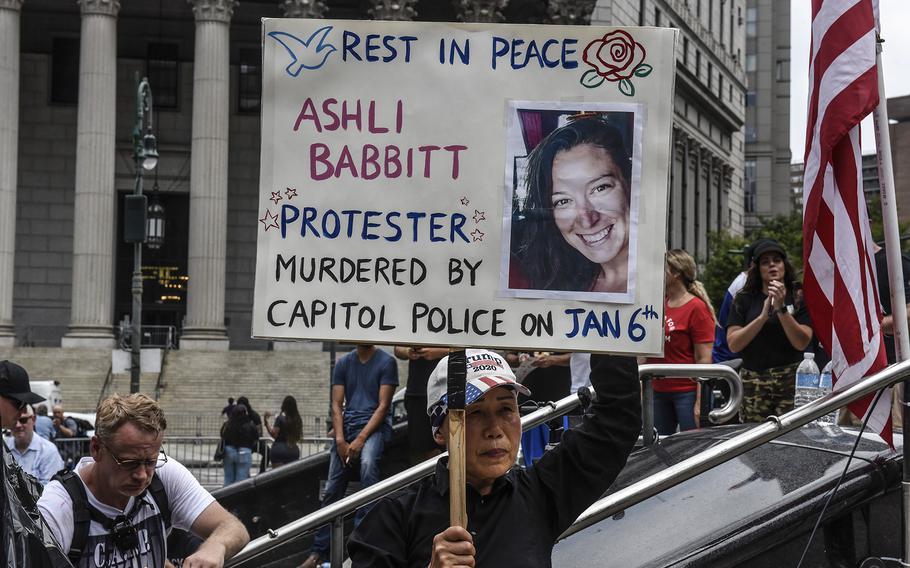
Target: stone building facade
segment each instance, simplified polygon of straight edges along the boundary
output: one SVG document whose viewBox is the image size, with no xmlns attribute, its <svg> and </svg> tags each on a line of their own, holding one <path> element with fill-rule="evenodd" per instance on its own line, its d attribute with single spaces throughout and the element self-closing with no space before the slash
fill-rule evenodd
<svg viewBox="0 0 910 568">
<path fill-rule="evenodd" d="M 674 160 L 671 168 L 668 219 L 668 248 L 685 248 L 699 261 L 706 260 L 708 250 L 707 235 L 722 228 L 740 234 L 744 228 L 743 198 L 745 91 L 745 75 L 742 63 L 745 44 L 745 0 L 627 0 L 598 2 L 591 22 L 608 25 L 677 27 L 681 32 L 677 48 L 677 65 L 675 111 L 673 134 Z"/>
<path fill-rule="evenodd" d="M 167 221 L 164 247 L 144 250 L 144 324 L 179 327 L 181 350 L 268 349 L 272 344 L 249 338 L 253 292 L 259 163 L 260 17 L 318 17 L 675 26 L 681 29 L 677 61 L 673 165 L 670 183 L 669 246 L 686 248 L 702 261 L 706 257 L 708 232 L 722 227 L 739 233 L 743 228 L 743 138 L 745 79 L 743 68 L 745 0 L 544 0 L 164 0 L 141 2 L 110 0 L 0 0 L 0 345 L 114 348 L 117 324 L 130 312 L 131 247 L 123 243 L 123 196 L 133 191 L 135 179 L 132 132 L 136 119 L 136 88 L 139 77 L 148 76 L 153 90 L 155 132 L 160 156 L 158 170 L 145 176 L 146 193 L 165 208 Z"/>
<path fill-rule="evenodd" d="M 791 155 L 789 146 L 790 120 L 790 6 L 788 2 L 776 2 L 772 0 L 747 0 L 745 18 L 746 123 L 745 127 L 744 206 L 746 227 L 756 227 L 762 218 L 789 213 L 795 208 L 789 182 Z"/>
</svg>

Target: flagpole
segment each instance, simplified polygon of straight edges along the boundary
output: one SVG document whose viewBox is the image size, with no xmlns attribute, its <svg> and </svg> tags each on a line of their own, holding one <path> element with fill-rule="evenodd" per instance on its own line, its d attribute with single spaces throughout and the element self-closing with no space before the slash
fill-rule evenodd
<svg viewBox="0 0 910 568">
<path fill-rule="evenodd" d="M 876 62 L 879 97 L 879 104 L 873 112 L 875 134 L 876 138 L 882 212 L 891 299 L 892 315 L 896 356 L 898 361 L 903 361 L 910 357 L 910 334 L 909 336 L 900 244 L 899 229 L 895 196 L 889 126 L 881 57 L 883 40 L 877 36 L 876 49 Z M 902 506 L 902 527 L 903 531 L 902 564 L 906 566 L 910 561 L 910 535 L 908 531 L 910 516 L 910 465 L 906 442 L 903 446 Z M 910 411 L 907 406 L 910 401 L 910 381 L 904 381 L 901 411 L 903 428 L 910 423 Z"/>
</svg>

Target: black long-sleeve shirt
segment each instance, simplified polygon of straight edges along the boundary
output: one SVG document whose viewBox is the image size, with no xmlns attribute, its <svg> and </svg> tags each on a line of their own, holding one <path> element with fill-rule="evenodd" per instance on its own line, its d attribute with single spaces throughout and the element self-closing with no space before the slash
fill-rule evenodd
<svg viewBox="0 0 910 568">
<path fill-rule="evenodd" d="M 504 568 L 512 566 L 525 568 L 550 567 L 552 548 L 558 537 L 584 510 L 605 493 L 623 467 L 641 429 L 640 387 L 636 361 L 631 357 L 592 355 L 591 381 L 597 393 L 597 399 L 583 425 L 565 433 L 558 447 L 548 452 L 530 469 L 514 468 L 495 481 L 490 494 L 482 496 L 469 485 L 467 489 L 468 530 L 473 534 L 477 566 Z M 433 537 L 449 526 L 448 475 L 445 462 L 440 460 L 434 475 L 379 502 L 349 538 L 348 549 L 354 567 L 426 568 L 430 561 Z"/>
</svg>

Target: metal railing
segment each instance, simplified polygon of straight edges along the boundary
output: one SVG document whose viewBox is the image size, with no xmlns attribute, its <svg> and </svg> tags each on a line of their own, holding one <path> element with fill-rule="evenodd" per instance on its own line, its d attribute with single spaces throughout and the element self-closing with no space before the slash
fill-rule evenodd
<svg viewBox="0 0 910 568">
<path fill-rule="evenodd" d="M 141 346 L 144 348 L 154 348 L 177 349 L 177 331 L 175 326 L 159 325 L 145 325 L 141 327 Z M 132 331 L 130 327 L 121 322 L 118 328 L 118 343 L 120 348 L 124 350 L 131 350 L 131 339 Z"/>
<path fill-rule="evenodd" d="M 891 366 L 843 390 L 834 392 L 778 417 L 772 416 L 762 423 L 737 436 L 732 438 L 599 500 L 586 510 L 559 538 L 565 538 L 642 501 L 744 453 L 865 396 L 904 380 L 910 377 L 910 360 Z"/>
<path fill-rule="evenodd" d="M 331 524 L 332 533 L 330 559 L 333 568 L 341 568 L 343 561 L 344 517 L 357 509 L 429 475 L 434 471 L 438 459 L 447 456 L 448 452 L 412 467 L 277 529 L 270 529 L 267 534 L 252 541 L 224 566 L 237 566 L 249 561 L 286 542 L 326 524 Z M 639 373 L 645 380 L 646 388 L 650 388 L 650 379 L 657 376 L 690 377 L 705 380 L 710 377 L 721 378 L 731 384 L 731 396 L 723 408 L 713 411 L 708 419 L 726 420 L 737 412 L 742 396 L 742 388 L 739 376 L 729 367 L 722 365 L 639 365 Z M 574 409 L 580 405 L 580 398 L 576 395 L 571 395 L 545 406 L 521 418 L 522 431 L 526 431 Z M 652 411 L 649 405 L 643 412 L 649 416 Z M 653 425 L 653 416 L 649 420 Z"/>
<path fill-rule="evenodd" d="M 213 458 L 221 437 L 215 435 L 185 436 L 168 436 L 164 438 L 161 449 L 170 457 L 174 458 L 187 468 L 200 484 L 210 490 L 222 487 L 224 481 L 223 462 Z M 68 466 L 77 462 L 82 458 L 89 455 L 90 438 L 58 438 L 53 441 Z M 322 452 L 331 441 L 328 437 L 311 436 L 303 438 L 298 444 L 301 458 Z M 266 453 L 266 459 L 273 440 L 268 437 L 261 437 L 260 442 Z M 259 469 L 259 459 L 252 465 L 251 476 L 255 476 Z"/>
<path fill-rule="evenodd" d="M 741 404 L 743 393 L 741 380 L 737 372 L 729 366 L 718 364 L 644 364 L 639 366 L 639 372 L 642 382 L 643 427 L 642 434 L 644 446 L 655 443 L 653 409 L 653 378 L 687 377 L 694 378 L 700 382 L 704 382 L 717 378 L 725 380 L 729 386 L 731 391 L 730 398 L 722 408 L 713 410 L 709 413 L 708 420 L 716 425 L 733 418 L 738 411 Z"/>
</svg>

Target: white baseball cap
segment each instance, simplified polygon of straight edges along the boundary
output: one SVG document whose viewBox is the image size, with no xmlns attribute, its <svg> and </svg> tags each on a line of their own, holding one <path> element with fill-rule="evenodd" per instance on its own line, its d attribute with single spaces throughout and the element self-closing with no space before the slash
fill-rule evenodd
<svg viewBox="0 0 910 568">
<path fill-rule="evenodd" d="M 482 397 L 488 390 L 499 387 L 508 387 L 526 395 L 531 394 L 529 389 L 517 381 L 510 367 L 503 357 L 493 351 L 478 349 L 466 349 L 467 371 L 465 389 L 465 406 L 470 405 Z M 429 378 L 427 388 L 427 413 L 435 418 L 432 420 L 434 431 L 439 428 L 447 412 L 448 355 L 440 360 Z"/>
</svg>

